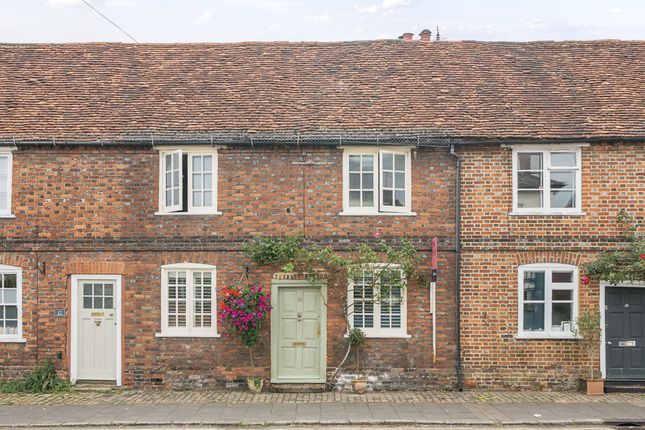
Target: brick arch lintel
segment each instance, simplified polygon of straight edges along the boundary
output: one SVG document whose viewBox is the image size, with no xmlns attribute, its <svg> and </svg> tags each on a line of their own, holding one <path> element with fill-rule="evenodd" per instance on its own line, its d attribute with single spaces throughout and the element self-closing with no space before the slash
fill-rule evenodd
<svg viewBox="0 0 645 430">
<path fill-rule="evenodd" d="M 526 252 L 522 252 L 515 254 L 515 262 L 518 266 L 527 264 L 544 263 L 553 263 L 566 264 L 578 266 L 583 262 L 583 257 L 580 252 L 560 251 L 530 251 Z"/>
<path fill-rule="evenodd" d="M 81 274 L 94 274 L 103 275 L 118 274 L 122 275 L 127 273 L 126 264 L 123 262 L 88 261 L 87 261 L 75 261 L 64 264 L 64 272 L 66 275 Z"/>
</svg>

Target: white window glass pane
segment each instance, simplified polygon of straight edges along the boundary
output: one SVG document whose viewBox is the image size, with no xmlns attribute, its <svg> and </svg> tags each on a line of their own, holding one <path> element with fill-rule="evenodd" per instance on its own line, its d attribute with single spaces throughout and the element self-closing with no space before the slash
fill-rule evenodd
<svg viewBox="0 0 645 430">
<path fill-rule="evenodd" d="M 213 204 L 212 193 L 211 191 L 204 191 L 203 196 L 203 203 L 205 207 L 212 207 Z"/>
<path fill-rule="evenodd" d="M 5 192 L 1 192 L 0 190 L 0 210 L 7 210 L 8 208 L 8 204 L 7 199 L 8 201 L 8 194 Z"/>
<path fill-rule="evenodd" d="M 179 172 L 178 170 L 174 170 L 172 173 L 172 186 L 175 187 L 179 185 Z"/>
<path fill-rule="evenodd" d="M 552 300 L 557 301 L 568 301 L 573 299 L 573 291 L 571 290 L 553 290 L 552 293 Z"/>
<path fill-rule="evenodd" d="M 5 192 L 9 191 L 8 190 L 8 176 L 4 174 L 0 174 L 0 191 Z"/>
<path fill-rule="evenodd" d="M 92 285 L 90 284 L 84 284 L 83 287 L 83 291 L 84 295 L 92 295 Z"/>
<path fill-rule="evenodd" d="M 349 203 L 350 207 L 360 207 L 360 200 L 361 192 L 359 191 L 350 191 L 349 194 Z"/>
<path fill-rule="evenodd" d="M 95 295 L 99 296 L 103 294 L 103 285 L 101 284 L 94 284 L 94 295 Z"/>
<path fill-rule="evenodd" d="M 178 189 L 174 189 L 172 192 L 173 200 L 172 198 L 173 202 L 179 202 L 179 191 Z"/>
<path fill-rule="evenodd" d="M 212 188 L 212 182 L 213 178 L 212 174 L 208 173 L 210 174 L 204 174 L 203 177 L 203 189 L 207 190 L 211 190 Z"/>
<path fill-rule="evenodd" d="M 550 183 L 551 189 L 575 189 L 575 172 L 571 171 L 551 171 L 550 176 Z"/>
<path fill-rule="evenodd" d="M 373 207 L 374 205 L 373 192 L 371 191 L 366 191 L 364 192 L 363 193 L 363 207 Z"/>
<path fill-rule="evenodd" d="M 198 191 L 194 191 L 196 192 L 193 192 L 193 206 L 197 207 L 201 207 L 203 205 L 202 198 L 202 192 Z"/>
<path fill-rule="evenodd" d="M 576 162 L 576 152 L 553 152 L 550 154 L 551 160 L 551 167 L 575 167 L 577 163 Z"/>
<path fill-rule="evenodd" d="M 383 190 L 383 204 L 388 206 L 392 206 L 393 204 L 393 191 L 391 190 Z"/>
<path fill-rule="evenodd" d="M 518 170 L 542 170 L 542 153 L 518 153 Z"/>
<path fill-rule="evenodd" d="M 405 173 L 396 173 L 395 176 L 395 187 L 401 189 L 405 188 Z"/>
<path fill-rule="evenodd" d="M 540 189 L 542 186 L 542 172 L 518 172 L 518 182 L 517 189 Z"/>
<path fill-rule="evenodd" d="M 9 171 L 9 169 L 8 156 L 4 155 L 5 156 L 0 156 L 0 175 L 8 175 Z"/>
<path fill-rule="evenodd" d="M 349 176 L 349 185 L 350 189 L 360 189 L 360 177 L 361 175 L 357 173 L 351 173 Z"/>
<path fill-rule="evenodd" d="M 359 155 L 350 155 L 349 158 L 349 170 L 352 171 L 360 171 L 361 161 L 361 156 Z"/>
<path fill-rule="evenodd" d="M 383 154 L 382 161 L 383 159 L 383 164 L 382 168 L 386 170 L 392 170 L 393 168 L 393 154 Z"/>
<path fill-rule="evenodd" d="M 555 283 L 572 283 L 573 281 L 573 272 L 567 271 L 553 271 L 552 274 L 552 282 Z"/>
<path fill-rule="evenodd" d="M 518 191 L 518 197 L 517 202 L 518 208 L 542 208 L 542 191 Z"/>
<path fill-rule="evenodd" d="M 203 170 L 206 172 L 212 172 L 212 156 L 204 156 L 203 159 Z"/>
<path fill-rule="evenodd" d="M 374 160 L 372 159 L 375 158 L 371 155 L 364 155 L 362 158 L 362 170 L 365 171 L 373 171 Z"/>
<path fill-rule="evenodd" d="M 396 190 L 395 193 L 395 206 L 400 207 L 404 207 L 405 205 L 405 191 L 400 190 Z"/>
<path fill-rule="evenodd" d="M 17 310 L 17 306 L 5 306 L 5 319 L 17 319 L 17 314 L 18 316 Z"/>
<path fill-rule="evenodd" d="M 166 206 L 168 206 L 172 205 L 172 190 L 166 190 L 165 193 L 165 202 Z"/>
<path fill-rule="evenodd" d="M 92 297 L 84 297 L 83 300 L 83 308 L 86 309 L 91 309 L 92 307 Z"/>
<path fill-rule="evenodd" d="M 528 272 L 528 271 L 524 273 L 523 297 L 525 301 L 540 301 L 545 300 L 545 272 Z"/>
<path fill-rule="evenodd" d="M 107 309 L 113 309 L 113 298 L 111 297 L 106 297 L 104 300 L 104 308 Z"/>
<path fill-rule="evenodd" d="M 13 288 L 9 289 L 4 288 L 6 289 L 3 289 L 3 297 L 4 297 L 1 303 L 8 304 L 16 304 L 17 302 L 17 289 Z"/>
<path fill-rule="evenodd" d="M 201 172 L 202 170 L 202 157 L 200 156 L 194 156 L 192 157 L 193 161 L 193 170 L 196 171 Z"/>
<path fill-rule="evenodd" d="M 194 173 L 193 176 L 193 188 L 196 189 L 200 190 L 203 188 L 202 185 L 202 175 L 198 173 Z"/>
<path fill-rule="evenodd" d="M 362 178 L 362 189 L 373 189 L 373 174 L 370 173 L 368 174 L 363 173 Z"/>
<path fill-rule="evenodd" d="M 572 303 L 552 303 L 552 327 L 562 327 L 562 322 L 570 323 L 572 320 Z"/>
<path fill-rule="evenodd" d="M 575 208 L 575 191 L 552 191 L 551 194 L 551 200 L 550 200 L 552 208 Z"/>
<path fill-rule="evenodd" d="M 383 172 L 383 187 L 392 188 L 393 186 L 393 173 L 391 172 Z"/>
<path fill-rule="evenodd" d="M 542 303 L 525 303 L 523 309 L 523 331 L 544 331 L 545 326 L 544 321 L 545 309 L 545 305 Z"/>
<path fill-rule="evenodd" d="M 403 155 L 395 155 L 395 170 L 402 171 L 406 170 L 405 169 L 405 156 Z"/>
<path fill-rule="evenodd" d="M 96 309 L 102 309 L 103 307 L 103 298 L 101 297 L 94 297 L 94 304 L 93 308 Z"/>
<path fill-rule="evenodd" d="M 172 158 L 171 154 L 167 154 L 165 157 L 165 171 L 171 171 L 172 169 Z"/>
<path fill-rule="evenodd" d="M 113 286 L 111 285 L 106 284 L 104 287 L 104 295 L 107 296 L 113 296 Z"/>
</svg>

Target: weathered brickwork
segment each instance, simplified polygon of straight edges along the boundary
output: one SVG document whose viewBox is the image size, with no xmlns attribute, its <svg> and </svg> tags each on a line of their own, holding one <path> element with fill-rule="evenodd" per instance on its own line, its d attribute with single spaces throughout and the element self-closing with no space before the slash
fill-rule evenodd
<svg viewBox="0 0 645 430">
<path fill-rule="evenodd" d="M 437 310 L 437 363 L 432 360 L 432 323 L 428 290 L 411 281 L 408 290 L 408 329 L 411 339 L 369 339 L 363 351 L 363 366 L 373 372 L 391 372 L 390 382 L 381 383 L 378 388 L 425 388 L 434 384 L 454 383 L 454 161 L 445 149 L 418 149 L 412 157 L 413 197 L 412 207 L 417 216 L 338 216 L 342 209 L 342 151 L 335 148 L 273 149 L 230 148 L 219 149 L 219 216 L 155 216 L 158 206 L 158 153 L 151 149 L 43 149 L 18 150 L 14 155 L 13 207 L 16 219 L 0 219 L 0 236 L 4 250 L 0 255 L 0 263 L 23 268 L 23 333 L 27 343 L 0 343 L 0 378 L 17 376 L 47 358 L 53 358 L 61 373 L 67 376 L 70 362 L 69 295 L 72 274 L 119 274 L 123 276 L 123 383 L 132 387 L 173 387 L 237 386 L 248 374 L 270 375 L 270 329 L 267 321 L 262 341 L 255 350 L 256 370 L 249 367 L 247 350 L 234 338 L 180 338 L 155 336 L 160 330 L 160 265 L 184 262 L 217 265 L 217 290 L 238 283 L 247 260 L 240 251 L 241 242 L 253 236 L 303 233 L 312 242 L 332 245 L 342 251 L 362 241 L 374 242 L 374 233 L 380 230 L 385 238 L 410 237 L 428 258 L 430 238 L 437 236 L 440 240 Z M 347 340 L 339 306 L 345 293 L 329 291 L 327 364 L 332 369 L 343 357 Z M 251 279 L 268 286 L 276 267 L 250 266 Z M 65 316 L 55 316 L 55 310 L 65 310 Z M 315 164 L 300 164 L 310 160 Z"/>
<path fill-rule="evenodd" d="M 512 208 L 512 154 L 509 148 L 482 146 L 464 148 L 461 152 L 463 160 L 462 193 L 462 300 L 461 305 L 462 355 L 466 387 L 555 388 L 573 388 L 586 363 L 576 340 L 552 340 L 518 339 L 518 265 L 535 263 L 564 263 L 578 266 L 594 257 L 603 250 L 624 246 L 625 239 L 615 220 L 620 209 L 628 209 L 642 224 L 645 217 L 645 148 L 643 144 L 594 144 L 582 149 L 582 199 L 583 216 L 509 216 Z M 599 303 L 599 282 L 592 282 L 588 285 L 579 284 L 580 309 L 597 308 Z"/>
</svg>

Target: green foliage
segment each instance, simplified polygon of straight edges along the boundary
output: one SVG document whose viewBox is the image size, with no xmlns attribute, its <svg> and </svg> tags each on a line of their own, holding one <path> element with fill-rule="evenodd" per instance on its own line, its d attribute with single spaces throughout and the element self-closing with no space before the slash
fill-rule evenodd
<svg viewBox="0 0 645 430">
<path fill-rule="evenodd" d="M 628 249 L 603 253 L 594 260 L 583 265 L 590 278 L 606 281 L 615 284 L 627 281 L 645 281 L 645 238 L 638 238 L 637 233 L 638 229 L 633 217 L 626 210 L 620 210 L 618 217 L 618 221 L 623 227 L 624 234 L 630 242 Z"/>
<path fill-rule="evenodd" d="M 280 263 L 285 264 L 297 260 L 302 252 L 302 247 L 303 237 L 299 235 L 282 238 L 261 237 L 250 243 L 245 243 L 242 248 L 246 255 L 250 257 L 256 263 L 264 265 L 276 263 Z"/>
<path fill-rule="evenodd" d="M 597 375 L 596 364 L 596 358 L 599 353 L 602 334 L 601 319 L 601 315 L 599 311 L 595 310 L 582 312 L 576 320 L 572 331 L 575 336 L 580 337 L 579 343 L 581 347 L 589 357 L 590 365 L 590 378 L 592 379 Z"/>
<path fill-rule="evenodd" d="M 348 334 L 349 342 L 352 346 L 357 347 L 361 345 L 365 342 L 366 338 L 366 336 L 364 332 L 359 328 L 352 328 L 349 332 Z"/>
<path fill-rule="evenodd" d="M 44 364 L 29 372 L 25 373 L 23 380 L 17 380 L 0 382 L 0 393 L 17 393 L 21 392 L 36 393 L 44 393 L 68 390 L 72 387 L 70 383 L 58 377 L 55 368 L 51 359 L 47 359 Z"/>
</svg>

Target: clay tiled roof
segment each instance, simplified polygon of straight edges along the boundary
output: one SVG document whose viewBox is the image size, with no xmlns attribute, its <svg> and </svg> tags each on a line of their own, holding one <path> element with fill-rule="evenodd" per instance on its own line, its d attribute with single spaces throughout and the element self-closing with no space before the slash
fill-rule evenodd
<svg viewBox="0 0 645 430">
<path fill-rule="evenodd" d="M 533 138 L 580 137 L 645 137 L 645 41 L 532 42 L 528 43 L 449 41 L 427 43 L 386 40 L 362 42 L 319 43 L 157 44 L 70 44 L 0 45 L 0 138 L 77 140 L 90 139 L 118 139 L 130 135 L 171 132 L 296 131 L 407 129 L 437 136 L 488 138 L 528 137 Z"/>
</svg>

